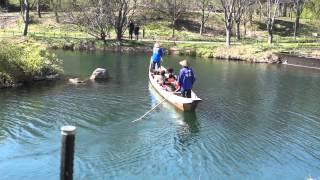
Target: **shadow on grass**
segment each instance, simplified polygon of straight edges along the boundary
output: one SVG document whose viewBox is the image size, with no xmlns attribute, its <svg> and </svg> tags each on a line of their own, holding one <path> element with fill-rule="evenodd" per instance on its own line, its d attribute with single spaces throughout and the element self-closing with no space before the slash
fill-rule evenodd
<svg viewBox="0 0 320 180">
<path fill-rule="evenodd" d="M 176 29 L 180 31 L 188 31 L 194 33 L 199 33 L 200 29 L 200 24 L 199 22 L 185 19 L 181 19 L 176 21 Z M 217 29 L 206 26 L 205 27 L 205 33 L 216 35 L 224 35 L 225 32 L 224 29 Z M 171 24 L 169 27 L 171 28 Z"/>
<path fill-rule="evenodd" d="M 290 21 L 282 20 L 275 20 L 273 28 L 273 32 L 276 36 L 277 35 L 285 37 L 289 36 L 293 36 L 294 30 L 294 22 Z M 311 35 L 311 32 L 315 32 L 318 30 L 313 26 L 302 24 L 300 22 L 300 30 L 299 34 L 302 35 Z M 258 26 L 259 30 L 267 31 L 267 27 L 265 23 L 261 22 L 255 22 Z"/>
</svg>

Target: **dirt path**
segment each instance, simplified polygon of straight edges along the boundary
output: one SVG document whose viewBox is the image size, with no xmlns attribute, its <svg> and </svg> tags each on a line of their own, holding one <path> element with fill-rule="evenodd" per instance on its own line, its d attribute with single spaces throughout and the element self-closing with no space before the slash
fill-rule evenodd
<svg viewBox="0 0 320 180">
<path fill-rule="evenodd" d="M 11 14 L 5 13 L 0 13 L 0 29 L 10 28 L 11 27 L 15 27 L 20 17 L 19 14 L 15 14 L 9 13 Z"/>
</svg>

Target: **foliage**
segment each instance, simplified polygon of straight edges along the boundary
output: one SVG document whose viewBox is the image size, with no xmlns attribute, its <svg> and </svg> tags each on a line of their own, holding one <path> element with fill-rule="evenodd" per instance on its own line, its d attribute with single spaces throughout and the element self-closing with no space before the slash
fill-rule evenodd
<svg viewBox="0 0 320 180">
<path fill-rule="evenodd" d="M 7 87 L 9 87 L 13 85 L 13 80 L 10 76 L 10 75 L 6 73 L 0 72 L 0 88 Z"/>
<path fill-rule="evenodd" d="M 0 68 L 1 76 L 13 81 L 18 82 L 22 82 L 31 81 L 35 75 L 48 75 L 52 74 L 61 73 L 62 71 L 61 65 L 61 61 L 57 59 L 54 55 L 50 53 L 43 47 L 37 43 L 25 41 L 26 42 L 12 42 L 4 41 L 6 42 L 1 42 L 0 47 Z"/>
<path fill-rule="evenodd" d="M 310 0 L 306 2 L 305 9 L 303 11 L 301 16 L 305 18 L 314 19 L 319 19 L 320 17 L 320 0 Z"/>
</svg>

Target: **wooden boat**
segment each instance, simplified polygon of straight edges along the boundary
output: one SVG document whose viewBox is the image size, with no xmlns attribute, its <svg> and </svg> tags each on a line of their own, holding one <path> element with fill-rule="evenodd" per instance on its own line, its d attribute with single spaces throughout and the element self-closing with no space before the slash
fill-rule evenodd
<svg viewBox="0 0 320 180">
<path fill-rule="evenodd" d="M 158 83 L 150 71 L 149 72 L 149 79 L 150 83 L 155 90 L 164 98 L 173 105 L 179 109 L 183 111 L 194 111 L 196 108 L 198 103 L 203 100 L 197 97 L 197 96 L 192 90 L 191 94 L 191 98 L 187 98 L 183 97 L 176 93 L 167 91 Z M 161 70 L 167 70 L 163 67 L 161 67 Z"/>
</svg>

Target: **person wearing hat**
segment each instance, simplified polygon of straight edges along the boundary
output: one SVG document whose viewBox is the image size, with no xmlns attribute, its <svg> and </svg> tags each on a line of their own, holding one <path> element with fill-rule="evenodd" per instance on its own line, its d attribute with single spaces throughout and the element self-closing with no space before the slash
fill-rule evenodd
<svg viewBox="0 0 320 180">
<path fill-rule="evenodd" d="M 163 54 L 163 50 L 160 45 L 161 44 L 157 42 L 154 44 L 153 53 L 151 57 L 151 69 L 149 70 L 154 71 L 156 68 L 157 65 L 157 69 L 161 67 L 161 64 L 160 63 L 162 59 Z"/>
<path fill-rule="evenodd" d="M 189 67 L 189 62 L 186 60 L 182 60 L 184 61 L 180 61 L 179 63 L 182 67 L 179 74 L 178 78 L 178 82 L 181 88 L 181 95 L 184 97 L 191 98 L 191 90 L 193 85 L 195 81 L 195 77 L 193 71 L 191 67 Z"/>
</svg>

